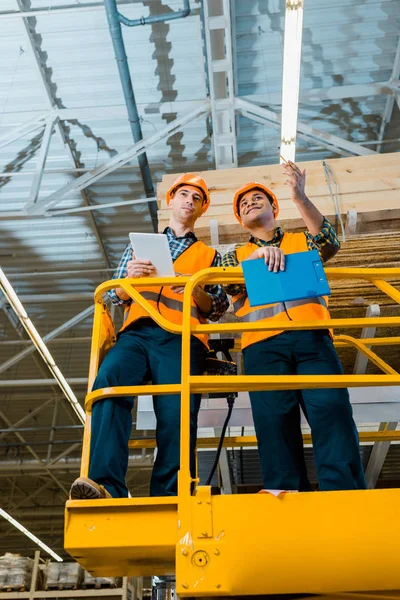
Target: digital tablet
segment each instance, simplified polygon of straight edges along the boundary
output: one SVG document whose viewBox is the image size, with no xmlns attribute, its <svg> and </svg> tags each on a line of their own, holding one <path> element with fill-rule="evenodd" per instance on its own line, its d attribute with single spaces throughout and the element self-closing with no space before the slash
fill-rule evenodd
<svg viewBox="0 0 400 600">
<path fill-rule="evenodd" d="M 241 263 L 244 275 L 250 306 L 255 307 L 267 304 L 311 298 L 328 295 L 331 293 L 328 281 L 318 251 L 314 250 L 285 255 L 285 271 L 280 271 L 276 273 L 269 271 L 264 259 L 246 260 Z"/>
<path fill-rule="evenodd" d="M 137 260 L 149 260 L 154 266 L 156 271 L 152 277 L 172 277 L 176 275 L 170 250 L 167 235 L 163 234 L 139 233 L 131 232 L 129 236 L 133 251 Z"/>
</svg>

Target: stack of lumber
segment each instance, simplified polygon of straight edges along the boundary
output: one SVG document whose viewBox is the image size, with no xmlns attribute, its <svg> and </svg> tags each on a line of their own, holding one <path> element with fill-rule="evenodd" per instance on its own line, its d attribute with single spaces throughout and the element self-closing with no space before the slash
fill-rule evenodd
<svg viewBox="0 0 400 600">
<path fill-rule="evenodd" d="M 341 213 L 345 219 L 349 210 L 357 210 L 357 233 L 381 231 L 383 222 L 385 231 L 400 229 L 400 161 L 398 153 L 391 153 L 327 160 L 337 186 L 333 190 L 337 195 Z M 278 224 L 286 229 L 294 230 L 302 226 L 299 214 L 290 197 L 290 189 L 284 185 L 285 179 L 281 164 L 204 172 L 199 173 L 207 182 L 211 192 L 211 205 L 206 214 L 199 219 L 196 228 L 197 236 L 207 242 L 210 238 L 210 220 L 218 219 L 220 242 L 226 244 L 246 240 L 246 232 L 235 219 L 232 210 L 232 202 L 235 191 L 246 182 L 257 181 L 271 188 L 279 199 L 280 209 Z M 299 163 L 300 168 L 306 168 L 306 190 L 308 195 L 323 214 L 334 219 L 335 212 L 334 205 L 326 180 L 322 161 L 311 161 L 306 163 Z M 157 193 L 159 209 L 159 230 L 162 231 L 168 223 L 169 213 L 165 200 L 166 193 L 177 175 L 165 175 L 158 186 Z"/>
</svg>

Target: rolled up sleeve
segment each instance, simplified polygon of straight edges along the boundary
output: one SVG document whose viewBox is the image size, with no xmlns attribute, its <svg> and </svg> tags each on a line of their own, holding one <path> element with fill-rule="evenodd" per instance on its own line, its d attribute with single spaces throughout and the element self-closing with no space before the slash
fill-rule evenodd
<svg viewBox="0 0 400 600">
<path fill-rule="evenodd" d="M 203 290 L 208 293 L 211 297 L 212 301 L 212 307 L 211 312 L 207 315 L 203 315 L 209 320 L 214 321 L 218 321 L 224 314 L 227 310 L 229 306 L 229 301 L 225 292 L 221 285 L 206 285 Z M 217 251 L 211 266 L 214 267 L 222 267 L 222 260 L 220 255 Z"/>
<path fill-rule="evenodd" d="M 316 236 L 312 236 L 309 232 L 306 231 L 307 243 L 310 250 L 317 249 L 323 261 L 326 262 L 332 258 L 340 249 L 340 242 L 332 224 L 325 216 L 324 219 L 321 230 Z"/>
</svg>

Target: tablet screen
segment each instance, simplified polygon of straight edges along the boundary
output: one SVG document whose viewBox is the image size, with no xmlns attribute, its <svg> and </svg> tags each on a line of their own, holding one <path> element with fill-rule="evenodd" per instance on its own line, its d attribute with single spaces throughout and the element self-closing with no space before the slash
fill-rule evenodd
<svg viewBox="0 0 400 600">
<path fill-rule="evenodd" d="M 133 251 L 137 260 L 149 260 L 154 266 L 156 271 L 153 277 L 171 277 L 175 276 L 175 271 L 166 233 L 162 234 L 138 233 L 132 232 L 129 236 Z"/>
</svg>

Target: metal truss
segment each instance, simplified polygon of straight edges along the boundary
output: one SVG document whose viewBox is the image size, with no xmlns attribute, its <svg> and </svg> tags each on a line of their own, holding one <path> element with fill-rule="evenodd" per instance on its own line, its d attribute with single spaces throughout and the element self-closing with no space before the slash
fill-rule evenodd
<svg viewBox="0 0 400 600">
<path fill-rule="evenodd" d="M 70 183 L 64 186 L 55 192 L 33 204 L 27 204 L 24 209 L 27 216 L 38 214 L 45 214 L 45 212 L 57 204 L 68 195 L 73 192 L 80 191 L 129 162 L 140 154 L 146 151 L 161 140 L 180 130 L 187 125 L 193 122 L 209 112 L 210 102 L 205 100 L 200 106 L 183 116 L 176 119 L 149 138 L 141 140 L 124 152 L 118 154 L 98 167 L 79 177 Z"/>
<path fill-rule="evenodd" d="M 196 108 L 185 115 L 176 119 L 155 134 L 135 144 L 126 151 L 118 154 L 95 169 L 89 170 L 66 185 L 44 198 L 29 202 L 24 208 L 23 213 L 10 215 L 10 218 L 22 217 L 47 216 L 76 212 L 90 212 L 110 207 L 124 206 L 148 201 L 150 199 L 140 199 L 124 202 L 110 203 L 106 205 L 87 206 L 69 209 L 59 210 L 52 208 L 72 193 L 83 190 L 124 165 L 172 133 L 180 130 L 188 124 L 212 111 L 212 102 L 206 101 L 196 106 Z M 354 155 L 365 155 L 376 154 L 376 152 L 363 146 L 328 133 L 322 132 L 306 124 L 299 122 L 298 127 L 299 136 L 312 141 L 332 151 L 345 156 Z M 280 125 L 280 117 L 272 111 L 240 98 L 233 98 L 233 108 L 244 116 L 259 123 L 268 125 L 278 129 Z M 53 114 L 42 115 L 36 120 L 26 125 L 31 128 L 43 125 L 44 120 L 51 123 L 54 118 L 56 123 L 60 121 Z M 37 172 L 31 195 L 31 199 L 37 198 L 38 186 L 41 177 Z M 42 154 L 41 169 L 43 169 L 44 165 L 45 150 Z M 23 129 L 23 125 L 15 132 L 17 136 Z M 10 143 L 11 139 L 10 134 L 4 142 Z M 220 168 L 224 167 L 228 168 L 227 164 L 220 163 Z M 51 130 L 49 125 L 47 131 Z"/>
<path fill-rule="evenodd" d="M 39 60 L 28 17 L 33 17 L 37 13 L 54 14 L 65 11 L 102 9 L 102 4 L 76 7 L 68 4 L 58 9 L 33 11 L 25 10 L 24 0 L 17 0 L 20 12 L 10 11 L 0 14 L 0 18 L 22 17 L 25 27 L 27 38 L 34 52 L 42 83 L 48 99 L 50 111 L 19 126 L 0 140 L 1 147 L 41 127 L 45 127 L 39 159 L 33 179 L 29 200 L 23 213 L 10 213 L 9 218 L 21 218 L 63 213 L 68 211 L 52 211 L 53 207 L 74 191 L 81 193 L 85 206 L 68 210 L 88 211 L 105 263 L 109 265 L 108 257 L 92 214 L 96 210 L 102 210 L 102 205 L 92 207 L 85 192 L 87 187 L 113 171 L 123 166 L 165 137 L 205 114 L 211 109 L 213 128 L 212 135 L 217 169 L 237 167 L 235 110 L 257 122 L 278 128 L 280 123 L 279 115 L 266 108 L 257 106 L 257 102 L 272 105 L 280 103 L 280 94 L 257 94 L 240 98 L 234 98 L 234 83 L 230 0 L 206 0 L 204 4 L 204 29 L 207 51 L 210 88 L 210 102 L 199 101 L 182 103 L 193 109 L 159 132 L 106 162 L 97 169 L 90 170 L 45 198 L 39 198 L 39 192 L 52 133 L 54 128 L 66 148 L 74 171 L 80 171 L 63 130 L 63 120 L 88 117 L 103 119 L 115 118 L 115 107 L 63 109 L 55 107 L 55 102 Z M 299 101 L 306 104 L 349 97 L 365 97 L 388 93 L 377 149 L 379 151 L 385 128 L 391 117 L 395 100 L 400 103 L 400 44 L 399 40 L 390 81 L 342 86 L 303 91 Z M 325 133 L 300 122 L 297 127 L 299 136 L 343 156 L 373 154 L 373 150 L 331 134 Z M 142 200 L 131 200 L 134 204 Z"/>
<path fill-rule="evenodd" d="M 48 466 L 33 449 L 26 441 L 24 437 L 18 432 L 15 432 L 14 435 L 24 444 L 25 444 L 27 449 L 34 458 L 42 467 L 49 475 L 52 480 L 53 480 L 66 496 L 68 496 L 68 490 L 57 478 L 48 467 Z M 0 416 L 3 421 L 9 426 L 7 427 L 12 427 L 12 424 L 3 411 L 0 410 Z M 65 498 L 63 495 L 63 501 Z"/>
<path fill-rule="evenodd" d="M 230 0 L 205 0 L 203 4 L 204 8 L 204 21 L 210 91 L 212 122 L 212 136 L 215 162 L 217 170 L 237 167 L 236 129 L 235 124 L 234 93 L 232 47 L 230 4 Z"/>
<path fill-rule="evenodd" d="M 9 282 L 1 268 L 0 271 L 0 288 L 15 316 L 17 323 L 14 318 L 10 318 L 10 314 L 5 304 L 2 307 L 5 311 L 11 322 L 15 327 L 18 334 L 22 336 L 22 329 L 24 329 L 32 341 L 41 356 L 47 367 L 55 378 L 64 395 L 81 422 L 84 422 L 84 413 L 74 393 L 65 379 L 31 320 L 29 318 L 17 295 Z M 86 309 L 84 316 L 86 317 L 89 309 Z M 79 318 L 83 315 L 78 315 Z M 20 329 L 19 325 L 23 326 Z"/>
<path fill-rule="evenodd" d="M 66 331 L 93 314 L 94 310 L 94 306 L 90 306 L 73 317 L 52 331 L 45 335 L 42 339 L 46 343 L 50 340 L 55 338 L 62 333 Z M 0 366 L 0 373 L 2 373 L 36 350 L 36 346 L 32 343 L 31 345 L 15 355 L 2 364 Z"/>
<path fill-rule="evenodd" d="M 335 101 L 347 98 L 363 98 L 381 95 L 391 94 L 399 91 L 400 82 L 395 79 L 383 82 L 360 84 L 326 87 L 328 88 L 318 88 L 300 91 L 299 99 L 299 103 L 307 105 L 312 104 L 319 104 L 324 101 Z M 243 96 L 244 100 L 265 105 L 281 105 L 281 92 L 271 93 L 260 93 Z"/>
<path fill-rule="evenodd" d="M 53 16 L 55 15 L 71 13 L 76 14 L 85 12 L 100 11 L 104 10 L 104 5 L 102 1 L 97 3 L 81 4 L 68 4 L 58 7 L 49 5 L 48 7 L 29 10 L 9 11 L 0 12 L 0 19 L 24 18 L 28 17 L 47 16 Z M 131 0 L 118 0 L 118 6 L 128 5 L 132 4 Z"/>
<path fill-rule="evenodd" d="M 357 155 L 365 155 L 376 154 L 376 152 L 367 148 L 334 135 L 323 132 L 303 123 L 298 122 L 297 127 L 299 133 L 316 142 L 332 150 L 340 153 L 343 151 Z M 267 109 L 263 108 L 239 98 L 235 98 L 235 108 L 248 118 L 260 122 L 259 119 L 276 127 L 280 125 L 280 117 L 275 113 Z"/>
<path fill-rule="evenodd" d="M 24 33 L 28 43 L 32 50 L 44 92 L 50 109 L 55 108 L 55 102 L 51 88 L 46 78 L 37 49 L 33 33 L 32 33 L 29 22 L 27 18 L 23 18 L 24 29 Z M 35 175 L 29 200 L 29 204 L 34 204 L 33 198 L 37 199 L 48 149 L 43 143 L 46 137 L 43 138 L 37 173 Z M 76 160 L 67 135 L 60 120 L 55 120 L 53 124 L 56 132 L 60 140 L 73 167 L 75 168 L 79 166 Z M 111 266 L 106 250 L 93 215 L 89 213 L 88 217 L 90 221 L 100 250 L 105 263 L 107 267 Z M 85 191 L 81 191 L 81 196 L 85 205 L 91 205 Z M 19 10 L 23 13 L 24 9 L 23 0 L 16 0 Z M 46 126 L 45 134 L 48 131 Z M 43 164 L 40 167 L 41 159 Z M 51 126 L 50 137 L 52 132 Z"/>
</svg>

